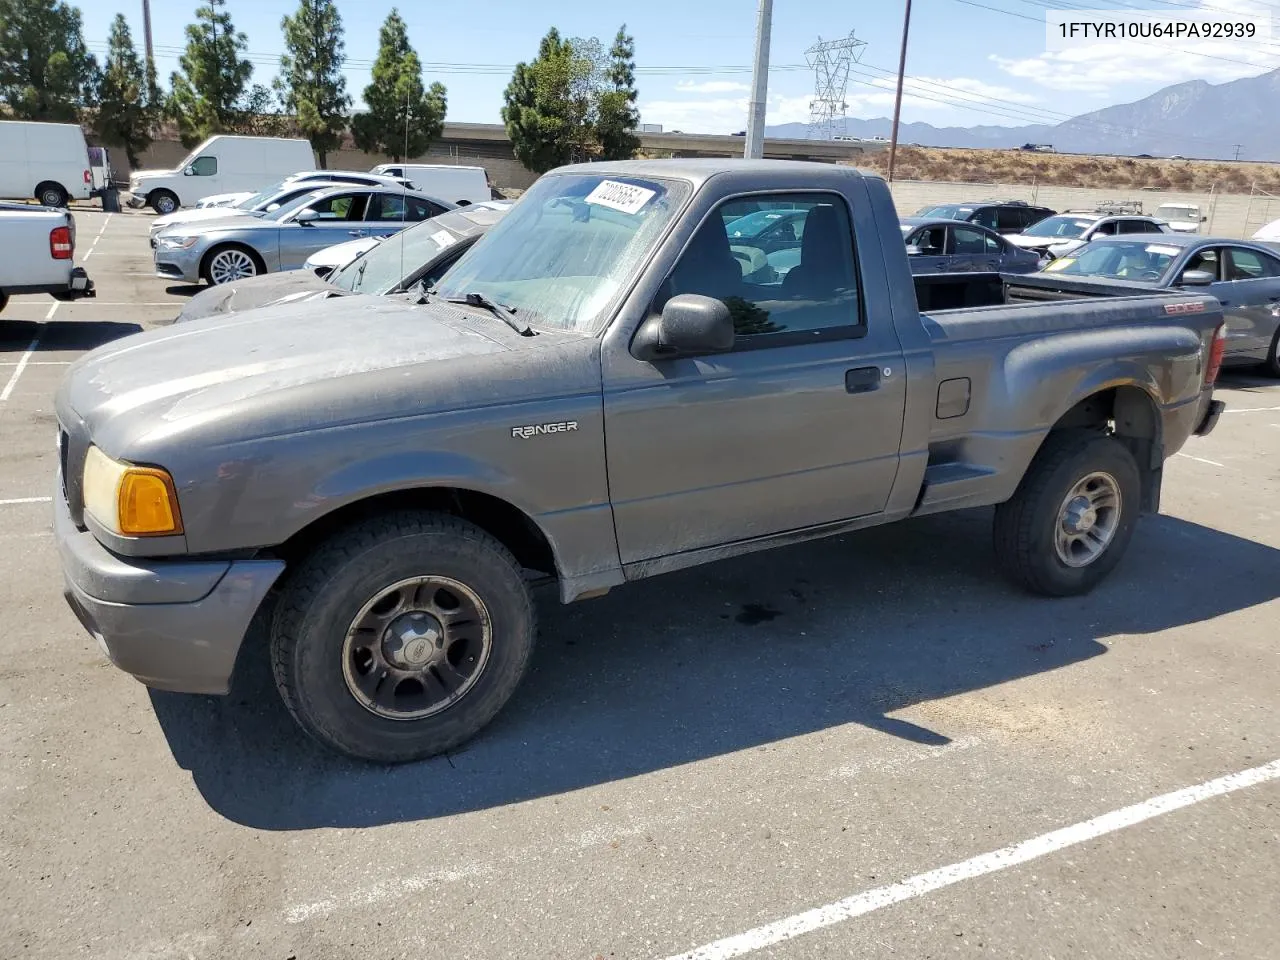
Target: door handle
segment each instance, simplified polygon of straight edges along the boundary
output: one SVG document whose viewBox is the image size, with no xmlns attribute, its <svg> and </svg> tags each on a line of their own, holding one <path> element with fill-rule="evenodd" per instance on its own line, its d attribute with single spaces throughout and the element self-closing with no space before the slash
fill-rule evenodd
<svg viewBox="0 0 1280 960">
<path fill-rule="evenodd" d="M 845 376 L 845 388 L 847 393 L 853 394 L 869 392 L 879 388 L 881 380 L 881 372 L 878 366 L 870 366 L 847 370 Z"/>
<path fill-rule="evenodd" d="M 367 231 L 361 230 L 349 230 L 348 232 L 350 236 L 355 237 L 363 237 Z"/>
</svg>

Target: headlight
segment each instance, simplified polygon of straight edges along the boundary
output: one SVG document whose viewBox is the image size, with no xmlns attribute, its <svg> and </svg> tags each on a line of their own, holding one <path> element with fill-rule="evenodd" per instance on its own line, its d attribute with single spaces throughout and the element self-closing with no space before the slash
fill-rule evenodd
<svg viewBox="0 0 1280 960">
<path fill-rule="evenodd" d="M 112 459 L 95 446 L 90 446 L 86 457 L 83 475 L 84 510 L 107 529 L 123 536 L 154 536 L 180 534 L 183 530 L 174 483 L 168 472 L 158 468 L 137 466 Z"/>
<path fill-rule="evenodd" d="M 161 236 L 157 238 L 158 246 L 168 249 L 188 249 L 195 245 L 199 238 L 198 236 Z"/>
</svg>

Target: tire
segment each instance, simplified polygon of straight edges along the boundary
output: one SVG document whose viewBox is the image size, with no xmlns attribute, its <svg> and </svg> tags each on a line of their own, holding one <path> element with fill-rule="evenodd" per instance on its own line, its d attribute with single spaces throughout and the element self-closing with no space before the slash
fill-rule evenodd
<svg viewBox="0 0 1280 960">
<path fill-rule="evenodd" d="M 163 216 L 174 212 L 179 208 L 180 204 L 176 195 L 167 190 L 155 190 L 148 195 L 148 203 L 156 213 Z"/>
<path fill-rule="evenodd" d="M 60 208 L 67 208 L 69 201 L 68 192 L 59 184 L 51 182 L 43 182 L 36 189 L 36 199 L 44 206 Z"/>
<path fill-rule="evenodd" d="M 1031 464 L 1013 497 L 995 508 L 994 538 L 997 560 L 1004 574 L 1017 584 L 1034 593 L 1050 596 L 1082 595 L 1095 587 L 1120 562 L 1133 536 L 1139 513 L 1141 481 L 1138 465 L 1129 449 L 1112 436 L 1092 431 L 1071 430 L 1051 433 Z M 1093 515 L 1067 512 L 1071 504 L 1079 505 L 1096 495 L 1103 504 L 1108 488 L 1117 494 L 1113 513 L 1101 505 Z M 1081 496 L 1069 496 L 1092 475 Z M 1058 537 L 1067 537 L 1065 556 Z M 1107 540 L 1100 550 L 1095 541 L 1100 537 Z M 1089 560 L 1091 550 L 1098 552 Z"/>
<path fill-rule="evenodd" d="M 321 744 L 348 756 L 385 764 L 424 759 L 455 747 L 479 733 L 508 701 L 526 671 L 535 642 L 535 610 L 519 564 L 500 542 L 473 524 L 448 515 L 420 512 L 396 512 L 359 523 L 332 536 L 300 564 L 282 591 L 272 625 L 270 651 L 277 690 L 300 727 Z M 468 590 L 481 604 L 467 636 L 481 636 L 487 624 L 488 650 L 464 641 L 440 641 L 440 654 L 427 642 L 429 655 L 449 658 L 461 642 L 480 661 L 452 701 L 427 705 L 432 695 L 439 699 L 439 687 L 398 678 L 402 674 L 369 664 L 373 646 L 386 658 L 386 644 L 404 618 L 423 616 L 413 610 L 436 609 L 423 601 L 398 602 L 381 632 L 368 631 L 362 647 L 353 630 L 388 589 L 416 577 L 449 582 L 455 597 Z M 385 678 L 376 687 L 387 701 L 407 686 L 406 700 L 370 705 L 368 694 L 378 673 Z M 388 716 L 386 711 L 401 708 L 418 716 Z M 441 597 L 433 585 L 419 596 Z M 418 668 L 424 676 L 436 667 Z"/>
<path fill-rule="evenodd" d="M 2 290 L 0 290 L 0 312 L 3 312 L 8 303 L 9 299 L 8 295 Z"/>
<path fill-rule="evenodd" d="M 211 286 L 237 281 L 266 273 L 265 265 L 257 253 L 250 248 L 239 244 L 226 244 L 214 248 L 206 254 L 201 264 L 200 276 Z"/>
<path fill-rule="evenodd" d="M 1272 377 L 1280 378 L 1280 328 L 1278 328 L 1272 340 L 1264 365 L 1264 370 Z"/>
</svg>

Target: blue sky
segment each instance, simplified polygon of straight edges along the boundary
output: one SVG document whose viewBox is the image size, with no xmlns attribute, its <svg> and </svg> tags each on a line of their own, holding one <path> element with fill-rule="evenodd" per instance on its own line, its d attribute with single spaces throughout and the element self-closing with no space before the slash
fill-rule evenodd
<svg viewBox="0 0 1280 960">
<path fill-rule="evenodd" d="M 514 0 L 401 4 L 413 45 L 428 68 L 425 76 L 448 86 L 450 121 L 496 122 L 512 64 L 534 56 L 540 38 L 552 25 L 568 36 L 597 36 L 607 43 L 623 20 L 636 40 L 641 120 L 687 131 L 730 133 L 743 128 L 754 40 L 756 0 L 655 0 L 613 7 L 585 0 L 554 0 L 543 5 Z M 1198 78 L 1220 82 L 1280 67 L 1280 42 L 1226 41 L 1077 48 L 1062 54 L 1045 53 L 1044 9 L 1052 0 L 976 0 L 994 11 L 955 0 L 914 0 L 903 119 L 962 126 L 1045 122 L 1145 96 L 1168 84 Z M 889 116 L 900 39 L 902 2 L 838 5 L 820 0 L 775 0 L 768 123 L 806 120 L 814 84 L 803 51 L 816 40 L 840 38 L 853 30 L 866 44 L 847 89 L 850 116 Z M 296 8 L 297 0 L 228 0 L 236 27 L 248 34 L 256 81 L 270 83 L 282 45 L 280 18 Z M 370 80 L 368 66 L 376 55 L 378 26 L 393 5 L 376 0 L 338 0 L 346 28 L 349 90 L 356 96 Z M 162 79 L 174 70 L 196 0 L 152 0 L 154 42 Z M 110 19 L 123 9 L 141 49 L 141 0 L 130 0 L 117 8 L 82 6 L 89 49 L 102 57 Z M 1142 0 L 1137 4 L 1168 14 L 1188 12 L 1187 7 L 1254 12 L 1275 8 L 1248 0 Z M 1131 0 L 1074 1 L 1074 6 L 1101 9 L 1131 6 Z"/>
</svg>

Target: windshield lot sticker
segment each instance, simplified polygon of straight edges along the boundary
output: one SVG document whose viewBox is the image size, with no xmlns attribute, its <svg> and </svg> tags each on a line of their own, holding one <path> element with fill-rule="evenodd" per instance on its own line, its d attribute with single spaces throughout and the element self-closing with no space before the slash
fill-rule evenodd
<svg viewBox="0 0 1280 960">
<path fill-rule="evenodd" d="M 584 198 L 586 203 L 607 207 L 633 216 L 641 209 L 656 195 L 656 191 L 630 184 L 605 179 Z"/>
<path fill-rule="evenodd" d="M 1047 272 L 1061 271 L 1076 261 L 1074 258 L 1062 258 L 1050 262 L 1043 269 Z"/>
<path fill-rule="evenodd" d="M 1155 245 L 1149 245 L 1144 248 L 1146 253 L 1163 255 L 1168 256 L 1176 256 L 1179 252 L 1179 248 L 1175 247 Z"/>
<path fill-rule="evenodd" d="M 451 246 L 456 242 L 454 236 L 449 232 L 445 230 L 439 230 L 431 235 L 431 239 L 439 246 L 443 248 Z"/>
</svg>

